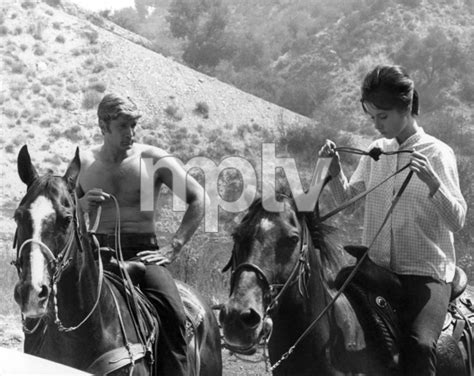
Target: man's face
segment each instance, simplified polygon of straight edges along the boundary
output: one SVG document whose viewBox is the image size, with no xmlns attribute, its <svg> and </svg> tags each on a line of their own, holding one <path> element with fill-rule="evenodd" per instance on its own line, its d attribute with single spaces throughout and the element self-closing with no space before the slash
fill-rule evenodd
<svg viewBox="0 0 474 376">
<path fill-rule="evenodd" d="M 124 116 L 119 116 L 119 117 L 109 122 L 108 131 L 106 130 L 104 136 L 108 138 L 112 144 L 121 149 L 127 150 L 131 148 L 133 144 L 135 135 L 135 128 L 137 123 L 136 119 Z"/>
</svg>

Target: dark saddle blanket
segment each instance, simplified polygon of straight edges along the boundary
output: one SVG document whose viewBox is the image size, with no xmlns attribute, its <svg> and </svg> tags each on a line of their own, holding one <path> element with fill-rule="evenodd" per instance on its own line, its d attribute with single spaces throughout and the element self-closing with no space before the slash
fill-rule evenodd
<svg viewBox="0 0 474 376">
<path fill-rule="evenodd" d="M 399 347 L 401 336 L 401 328 L 399 316 L 402 291 L 401 285 L 396 275 L 374 263 L 366 256 L 357 272 L 344 290 L 345 294 L 335 306 L 335 313 L 336 322 L 342 333 L 339 339 L 339 347 L 344 349 L 346 353 L 367 355 L 367 351 L 377 354 L 379 362 L 387 365 L 389 369 L 397 370 L 398 366 Z M 473 319 L 474 305 L 469 299 L 457 299 L 467 287 L 467 278 L 465 274 L 460 268 L 456 268 L 456 273 L 452 286 L 451 301 L 443 334 L 440 340 L 449 340 L 457 344 L 462 342 L 462 346 L 468 368 L 472 367 L 473 325 Z M 336 279 L 335 286 L 339 290 L 353 270 L 352 266 L 341 270 Z M 345 250 L 358 259 L 365 253 L 366 247 L 349 246 Z M 357 333 L 358 329 L 347 318 L 350 312 L 356 315 L 364 335 Z M 352 363 L 357 362 L 357 356 L 346 356 Z M 344 359 L 336 359 L 339 364 L 350 364 Z M 362 357 L 361 363 L 367 363 L 367 357 Z M 350 368 L 360 368 L 355 364 L 351 364 Z M 364 365 L 360 364 L 362 370 Z"/>
</svg>

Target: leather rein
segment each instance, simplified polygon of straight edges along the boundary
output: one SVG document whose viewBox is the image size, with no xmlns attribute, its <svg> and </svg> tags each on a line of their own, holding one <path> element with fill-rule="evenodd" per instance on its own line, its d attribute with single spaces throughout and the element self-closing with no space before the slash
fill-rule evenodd
<svg viewBox="0 0 474 376">
<path fill-rule="evenodd" d="M 236 278 L 244 271 L 252 271 L 256 274 L 257 278 L 263 285 L 264 302 L 268 302 L 262 321 L 269 316 L 278 304 L 281 297 L 288 289 L 293 284 L 298 281 L 300 287 L 299 292 L 304 296 L 301 286 L 306 288 L 303 276 L 305 271 L 309 270 L 309 265 L 307 260 L 309 239 L 309 230 L 305 219 L 301 223 L 303 234 L 298 260 L 293 267 L 292 271 L 286 281 L 283 285 L 271 284 L 264 271 L 258 266 L 252 263 L 243 263 L 235 267 L 231 275 L 231 295 L 234 288 Z M 337 293 L 321 312 L 298 338 L 288 351 L 283 354 L 279 360 L 269 367 L 271 372 L 289 357 L 296 347 L 311 331 L 319 320 L 326 314 L 354 277 L 363 261 L 367 256 L 369 251 L 391 214 L 394 208 L 409 182 L 414 172 L 410 171 L 394 199 L 385 217 L 383 222 L 370 245 L 356 264 L 353 270 L 348 277 Z M 319 218 L 319 224 L 361 199 L 393 177 L 408 168 L 411 165 L 409 163 L 404 166 L 373 187 L 352 198 L 327 214 Z M 377 161 L 382 154 L 387 155 L 391 155 L 403 153 L 412 153 L 414 150 L 402 150 L 391 152 L 384 152 L 379 148 L 373 148 L 368 152 L 358 149 L 346 147 L 341 147 L 334 149 L 337 151 L 369 156 Z M 271 332 L 269 334 L 261 338 L 267 346 L 271 336 Z M 222 270 L 225 271 L 231 264 L 233 260 L 231 259 L 230 263 Z M 278 288 L 281 288 L 279 292 L 275 293 Z"/>
</svg>

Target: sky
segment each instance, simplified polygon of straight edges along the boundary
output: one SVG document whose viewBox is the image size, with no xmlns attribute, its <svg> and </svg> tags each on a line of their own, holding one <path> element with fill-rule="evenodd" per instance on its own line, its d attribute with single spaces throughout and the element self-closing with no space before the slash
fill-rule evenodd
<svg viewBox="0 0 474 376">
<path fill-rule="evenodd" d="M 104 10 L 109 9 L 119 9 L 127 7 L 134 7 L 134 0 L 70 0 L 85 9 L 96 11 Z"/>
</svg>

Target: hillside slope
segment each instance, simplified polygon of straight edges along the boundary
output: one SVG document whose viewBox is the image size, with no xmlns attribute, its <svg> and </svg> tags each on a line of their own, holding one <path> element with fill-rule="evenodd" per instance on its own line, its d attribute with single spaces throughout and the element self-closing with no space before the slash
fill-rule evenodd
<svg viewBox="0 0 474 376">
<path fill-rule="evenodd" d="M 21 191 L 16 188 L 19 183 L 13 163 L 20 145 L 28 142 L 34 159 L 43 168 L 62 169 L 63 163 L 71 158 L 73 145 L 86 145 L 99 136 L 96 117 L 96 106 L 104 92 L 117 92 L 131 97 L 143 112 L 141 136 L 147 141 L 165 147 L 174 142 L 170 136 L 192 140 L 193 148 L 186 155 L 205 153 L 212 144 L 208 140 L 212 134 L 214 141 L 222 143 L 227 139 L 216 140 L 215 134 L 222 135 L 225 127 L 231 152 L 245 149 L 245 137 L 231 137 L 240 128 L 240 136 L 247 129 L 266 130 L 271 133 L 282 123 L 308 123 L 310 120 L 250 95 L 170 60 L 144 47 L 119 36 L 119 26 L 108 26 L 115 29 L 113 33 L 95 25 L 84 18 L 78 18 L 63 11 L 35 1 L 10 1 L 2 2 L 0 47 L 3 63 L 0 79 L 2 83 L 0 97 L 3 148 L 1 152 L 2 205 L 11 200 L 16 201 Z M 85 12 L 77 11 L 78 17 L 84 17 Z M 180 154 L 176 145 L 171 151 Z"/>
<path fill-rule="evenodd" d="M 293 124 L 314 124 L 311 120 L 264 101 L 210 77 L 192 70 L 143 47 L 148 42 L 95 15 L 89 14 L 69 4 L 61 10 L 35 0 L 2 0 L 0 11 L 0 53 L 2 64 L 0 75 L 0 120 L 2 132 L 0 138 L 0 227 L 0 272 L 4 277 L 0 287 L 2 312 L 13 312 L 14 304 L 11 298 L 12 285 L 16 279 L 16 271 L 8 264 L 15 257 L 11 246 L 15 226 L 12 215 L 26 189 L 16 173 L 16 158 L 22 144 L 28 144 L 33 162 L 43 174 L 48 168 L 57 173 L 63 173 L 77 146 L 83 148 L 102 139 L 97 124 L 96 107 L 105 92 L 116 92 L 131 97 L 143 114 L 138 131 L 138 140 L 163 147 L 186 161 L 190 157 L 201 155 L 211 157 L 217 164 L 224 155 L 241 155 L 254 160 L 258 157 L 260 141 L 273 141 L 285 125 Z M 208 278 L 198 286 L 210 294 L 225 293 L 227 280 L 219 271 L 231 250 L 229 234 L 225 231 L 215 234 L 208 234 L 198 231 L 188 249 L 183 252 L 182 263 L 177 266 L 177 276 L 194 283 L 205 274 Z M 172 212 L 165 197 L 158 229 L 162 243 L 176 229 L 182 214 Z M 206 252 L 206 263 L 199 263 L 199 257 Z"/>
</svg>

